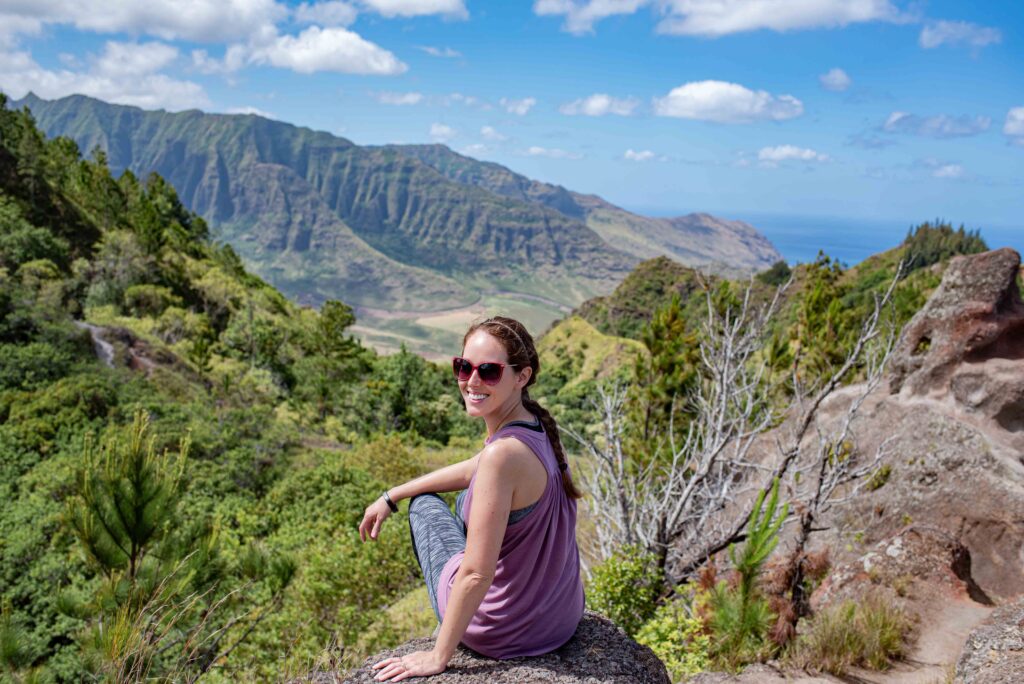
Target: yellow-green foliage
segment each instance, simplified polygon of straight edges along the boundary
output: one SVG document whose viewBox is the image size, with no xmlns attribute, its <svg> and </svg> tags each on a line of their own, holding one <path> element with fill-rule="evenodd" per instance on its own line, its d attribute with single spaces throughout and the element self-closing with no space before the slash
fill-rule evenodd
<svg viewBox="0 0 1024 684">
<path fill-rule="evenodd" d="M 893 660 L 905 655 L 907 637 L 912 628 L 912 622 L 904 612 L 878 593 L 870 593 L 860 604 L 850 600 L 824 609 L 810 620 L 805 632 L 798 637 L 791 659 L 797 665 L 840 675 L 852 666 L 862 666 L 877 670 L 887 669 Z"/>
<path fill-rule="evenodd" d="M 563 388 L 568 389 L 580 383 L 607 377 L 618 368 L 631 366 L 637 356 L 645 354 L 644 346 L 637 341 L 603 334 L 582 318 L 574 315 L 562 321 L 541 339 L 538 348 L 543 375 L 549 373 L 564 375 L 569 379 Z"/>
<path fill-rule="evenodd" d="M 691 613 L 684 600 L 674 600 L 659 607 L 652 618 L 644 624 L 636 635 L 636 640 L 640 643 L 649 646 L 665 665 L 673 681 L 678 682 L 709 667 L 710 636 L 706 633 L 702 621 Z M 684 593 L 689 593 L 688 589 L 684 587 Z"/>
<path fill-rule="evenodd" d="M 586 600 L 590 608 L 607 616 L 628 634 L 634 635 L 655 612 L 657 600 L 663 585 L 663 577 L 655 563 L 654 557 L 635 546 L 625 546 L 594 569 L 586 589 Z"/>
</svg>

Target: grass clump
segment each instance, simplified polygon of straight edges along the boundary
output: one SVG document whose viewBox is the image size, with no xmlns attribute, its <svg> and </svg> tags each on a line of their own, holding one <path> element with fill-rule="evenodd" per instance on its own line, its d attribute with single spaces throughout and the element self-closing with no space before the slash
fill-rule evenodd
<svg viewBox="0 0 1024 684">
<path fill-rule="evenodd" d="M 913 622 L 903 610 L 893 605 L 877 592 L 867 595 L 862 603 L 846 601 L 822 610 L 809 622 L 809 630 L 798 638 L 791 658 L 794 664 L 804 668 L 827 672 L 838 676 L 854 666 L 880 670 L 888 669 L 892 661 L 904 657 L 908 638 Z"/>
</svg>

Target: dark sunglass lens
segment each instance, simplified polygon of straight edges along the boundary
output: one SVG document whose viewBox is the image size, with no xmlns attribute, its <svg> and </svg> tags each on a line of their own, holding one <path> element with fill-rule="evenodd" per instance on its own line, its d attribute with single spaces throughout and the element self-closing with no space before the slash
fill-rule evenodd
<svg viewBox="0 0 1024 684">
<path fill-rule="evenodd" d="M 477 369 L 480 379 L 487 384 L 495 384 L 500 380 L 502 373 L 502 366 L 495 363 L 482 363 Z"/>
<path fill-rule="evenodd" d="M 470 363 L 464 359 L 460 358 L 453 359 L 453 370 L 456 376 L 460 380 L 468 380 L 472 374 L 472 367 Z"/>
</svg>

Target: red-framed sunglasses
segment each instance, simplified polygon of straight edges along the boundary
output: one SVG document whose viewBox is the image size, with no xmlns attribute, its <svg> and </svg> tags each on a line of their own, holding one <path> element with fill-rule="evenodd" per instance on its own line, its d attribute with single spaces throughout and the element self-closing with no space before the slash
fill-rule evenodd
<svg viewBox="0 0 1024 684">
<path fill-rule="evenodd" d="M 468 381 L 471 377 L 475 369 L 481 381 L 488 385 L 495 385 L 500 381 L 505 367 L 517 367 L 517 364 L 504 364 L 496 362 L 484 362 L 478 365 L 474 365 L 466 359 L 458 356 L 453 357 L 453 370 L 454 374 L 459 381 Z"/>
</svg>

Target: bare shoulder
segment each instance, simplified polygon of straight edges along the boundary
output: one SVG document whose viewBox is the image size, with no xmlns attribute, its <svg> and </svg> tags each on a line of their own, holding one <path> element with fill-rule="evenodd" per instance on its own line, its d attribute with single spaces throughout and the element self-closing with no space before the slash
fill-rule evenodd
<svg viewBox="0 0 1024 684">
<path fill-rule="evenodd" d="M 480 466 L 505 472 L 520 469 L 536 459 L 530 447 L 515 437 L 507 436 L 496 440 L 484 448 L 480 453 Z"/>
</svg>

